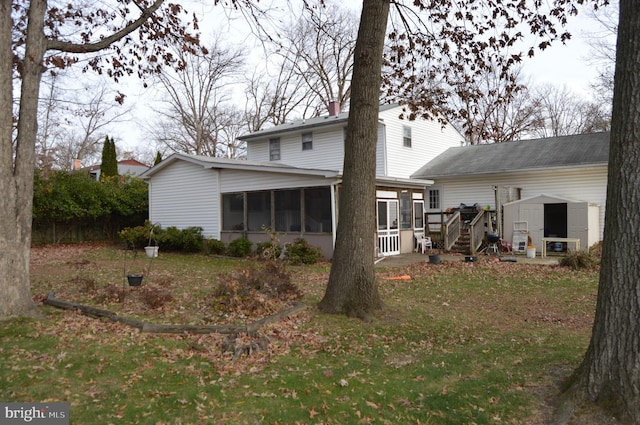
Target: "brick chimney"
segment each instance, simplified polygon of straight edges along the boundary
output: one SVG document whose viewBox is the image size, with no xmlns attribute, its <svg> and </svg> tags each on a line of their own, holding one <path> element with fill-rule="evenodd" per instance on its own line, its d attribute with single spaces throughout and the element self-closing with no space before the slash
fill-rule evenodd
<svg viewBox="0 0 640 425">
<path fill-rule="evenodd" d="M 341 111 L 341 107 L 339 102 L 337 101 L 330 101 L 328 105 L 329 116 L 334 116 L 338 115 Z"/>
<path fill-rule="evenodd" d="M 77 170 L 81 168 L 81 159 L 74 159 L 73 168 L 73 170 Z"/>
</svg>

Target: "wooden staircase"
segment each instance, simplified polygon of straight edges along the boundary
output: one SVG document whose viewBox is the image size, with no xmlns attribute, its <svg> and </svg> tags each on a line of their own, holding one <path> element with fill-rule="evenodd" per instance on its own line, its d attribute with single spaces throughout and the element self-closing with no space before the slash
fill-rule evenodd
<svg viewBox="0 0 640 425">
<path fill-rule="evenodd" d="M 460 235 L 450 250 L 450 252 L 455 253 L 464 254 L 468 255 L 471 254 L 470 242 L 471 238 L 469 228 L 461 228 Z"/>
</svg>

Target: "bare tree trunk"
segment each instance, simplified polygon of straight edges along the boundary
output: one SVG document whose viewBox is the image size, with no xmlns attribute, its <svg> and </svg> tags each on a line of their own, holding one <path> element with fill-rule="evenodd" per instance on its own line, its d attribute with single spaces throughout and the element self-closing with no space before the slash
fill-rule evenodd
<svg viewBox="0 0 640 425">
<path fill-rule="evenodd" d="M 31 296 L 29 277 L 29 260 L 31 237 L 33 190 L 33 181 L 35 161 L 35 143 L 37 131 L 37 111 L 40 79 L 43 71 L 42 61 L 45 49 L 45 39 L 43 31 L 44 19 L 47 5 L 45 0 L 30 1 L 28 20 L 26 50 L 22 73 L 21 96 L 16 147 L 14 160 L 11 139 L 11 118 L 6 118 L 7 110 L 11 114 L 12 78 L 11 32 L 12 24 L 10 13 L 11 2 L 2 2 L 0 9 L 0 53 L 2 65 L 0 76 L 3 96 L 9 94 L 9 101 L 2 101 L 0 121 L 4 126 L 0 138 L 0 157 L 2 173 L 0 180 L 0 191 L 3 195 L 3 200 L 0 204 L 0 291 L 4 299 L 0 306 L 0 320 L 18 316 L 36 315 L 37 311 Z"/>
<path fill-rule="evenodd" d="M 640 64 L 640 3 L 636 0 L 621 0 L 611 138 L 609 164 L 605 232 L 596 312 L 591 341 L 581 365 L 574 375 L 572 386 L 565 395 L 566 401 L 561 410 L 564 414 L 557 422 L 566 422 L 576 404 L 586 400 L 594 401 L 625 423 L 640 424 L 640 281 L 640 222 L 637 215 L 640 210 L 640 175 L 637 170 L 640 159 Z"/>
<path fill-rule="evenodd" d="M 345 150 L 343 182 L 339 204 L 339 218 L 335 250 L 327 290 L 319 305 L 321 311 L 360 317 L 366 319 L 376 310 L 383 306 L 375 283 L 374 264 L 375 234 L 375 205 L 376 149 L 381 78 L 382 55 L 390 4 L 389 0 L 364 0 L 360 25 L 355 49 L 352 93 Z"/>
</svg>

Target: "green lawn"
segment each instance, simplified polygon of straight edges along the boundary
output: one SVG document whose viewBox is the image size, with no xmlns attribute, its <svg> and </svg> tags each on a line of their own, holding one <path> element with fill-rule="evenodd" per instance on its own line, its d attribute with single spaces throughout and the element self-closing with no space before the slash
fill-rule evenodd
<svg viewBox="0 0 640 425">
<path fill-rule="evenodd" d="M 259 335 L 269 339 L 269 349 L 233 360 L 232 353 L 224 351 L 226 336 L 147 334 L 121 324 L 43 306 L 44 319 L 5 322 L 0 330 L 0 401 L 69 401 L 71 424 L 362 424 L 542 424 L 546 400 L 557 391 L 557 385 L 576 367 L 588 344 L 597 290 L 597 271 L 574 271 L 560 267 L 491 262 L 465 263 L 460 261 L 433 265 L 424 263 L 400 269 L 378 269 L 380 291 L 388 307 L 371 323 L 339 316 L 320 315 L 313 305 L 322 297 L 330 266 L 326 265 L 290 267 L 294 281 L 303 292 L 307 309 L 291 317 L 265 327 Z M 123 251 L 117 247 L 81 246 L 55 250 L 36 248 L 32 257 L 32 286 L 35 299 L 42 300 L 52 289 L 60 299 L 87 304 L 156 323 L 188 323 L 193 324 L 246 323 L 258 318 L 239 311 L 224 313 L 212 298 L 213 289 L 230 271 L 263 266 L 256 262 L 201 256 L 160 253 L 140 288 L 125 287 Z M 146 285 L 170 293 L 173 298 L 157 309 L 146 308 L 139 297 Z M 128 258 L 128 269 L 149 267 L 147 258 Z M 115 288 L 125 289 L 124 301 L 104 295 Z M 387 278 L 407 274 L 412 280 L 391 280 Z M 271 313 L 266 309 L 256 309 L 256 315 Z"/>
</svg>

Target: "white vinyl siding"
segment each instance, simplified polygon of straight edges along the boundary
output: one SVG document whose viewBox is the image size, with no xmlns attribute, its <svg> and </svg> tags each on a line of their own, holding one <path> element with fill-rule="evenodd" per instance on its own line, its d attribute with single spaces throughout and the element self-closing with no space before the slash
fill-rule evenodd
<svg viewBox="0 0 640 425">
<path fill-rule="evenodd" d="M 395 108 L 381 111 L 380 116 L 386 128 L 386 177 L 408 178 L 417 170 L 450 147 L 460 147 L 464 139 L 454 127 L 448 124 L 443 127 L 438 121 L 417 120 L 411 121 L 397 119 L 401 109 Z M 404 146 L 404 127 L 410 127 L 411 133 L 411 149 Z"/>
<path fill-rule="evenodd" d="M 378 126 L 378 136 L 376 148 L 376 176 L 380 176 L 384 177 L 388 175 L 387 164 L 387 151 L 386 130 L 386 126 L 382 124 Z"/>
<path fill-rule="evenodd" d="M 443 126 L 438 121 L 418 120 L 411 121 L 399 119 L 401 107 L 381 108 L 376 147 L 376 175 L 383 177 L 408 178 L 426 163 L 450 147 L 460 147 L 464 139 L 451 124 Z M 248 161 L 277 162 L 296 167 L 335 170 L 343 170 L 345 137 L 344 122 L 339 124 L 331 124 L 293 131 L 283 126 L 283 132 L 247 142 L 247 157 Z M 271 159 L 269 147 L 269 138 L 280 137 L 280 160 Z M 303 134 L 312 133 L 312 150 L 303 150 L 302 144 Z M 405 128 L 410 129 L 411 148 L 404 146 Z"/>
<path fill-rule="evenodd" d="M 443 187 L 442 196 L 442 209 L 457 207 L 462 203 L 469 204 L 479 203 L 483 207 L 488 205 L 495 210 L 495 197 L 493 186 L 504 186 L 521 188 L 521 199 L 529 198 L 543 194 L 596 204 L 600 206 L 599 226 L 601 240 L 604 224 L 606 197 L 607 173 L 606 167 L 590 167 L 570 170 L 551 170 L 531 172 L 507 173 L 497 175 L 475 176 L 466 178 L 446 179 L 435 179 L 436 184 Z"/>
<path fill-rule="evenodd" d="M 321 177 L 290 174 L 272 173 L 255 171 L 235 170 L 223 170 L 220 182 L 220 187 L 221 193 L 227 193 L 279 189 L 283 189 L 320 186 L 326 186 L 330 184 L 325 178 Z"/>
<path fill-rule="evenodd" d="M 280 160 L 271 162 L 277 162 L 295 167 L 334 170 L 342 170 L 344 154 L 344 131 L 342 126 L 337 126 L 327 129 L 313 130 L 312 150 L 302 150 L 302 132 L 285 133 L 280 136 Z M 247 159 L 251 161 L 270 161 L 268 139 L 247 142 Z"/>
<path fill-rule="evenodd" d="M 219 239 L 219 198 L 217 193 L 218 177 L 218 171 L 205 169 L 201 166 L 184 161 L 177 161 L 154 175 L 149 187 L 149 214 L 151 222 L 165 228 L 172 226 L 182 229 L 193 226 L 202 227 L 204 236 Z"/>
</svg>

